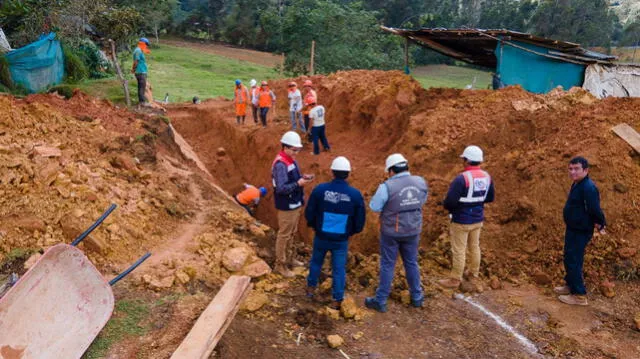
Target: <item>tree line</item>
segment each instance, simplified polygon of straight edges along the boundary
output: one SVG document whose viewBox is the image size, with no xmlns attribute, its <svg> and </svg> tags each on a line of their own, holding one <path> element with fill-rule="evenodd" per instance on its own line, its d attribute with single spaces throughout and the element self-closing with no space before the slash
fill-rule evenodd
<svg viewBox="0 0 640 359">
<path fill-rule="evenodd" d="M 640 19 L 622 25 L 606 0 L 318 0 L 2 0 L 0 4 L 0 24 L 14 46 L 27 44 L 45 29 L 56 30 L 72 42 L 79 42 L 85 34 L 87 24 L 103 36 L 115 39 L 122 46 L 132 45 L 138 36 L 156 37 L 163 33 L 229 43 L 243 47 L 286 54 L 285 71 L 296 74 L 307 72 L 312 39 L 316 42 L 316 71 L 325 73 L 343 69 L 365 68 L 390 69 L 403 67 L 402 39 L 382 32 L 378 25 L 407 28 L 432 27 L 457 28 L 461 27 L 490 29 L 503 28 L 578 43 L 588 47 L 595 46 L 603 47 L 636 45 L 640 40 Z M 417 64 L 452 61 L 416 46 L 411 48 L 413 61 Z"/>
</svg>

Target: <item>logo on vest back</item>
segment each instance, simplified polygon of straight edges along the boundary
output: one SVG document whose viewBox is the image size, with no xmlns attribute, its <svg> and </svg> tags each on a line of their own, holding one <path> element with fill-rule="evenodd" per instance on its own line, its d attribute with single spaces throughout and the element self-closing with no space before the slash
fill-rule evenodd
<svg viewBox="0 0 640 359">
<path fill-rule="evenodd" d="M 473 183 L 474 189 L 474 191 L 483 191 L 487 190 L 487 188 L 488 182 L 486 178 L 475 178 Z"/>
<path fill-rule="evenodd" d="M 418 195 L 420 190 L 414 186 L 404 187 L 400 192 L 399 195 L 401 199 L 400 206 L 409 206 L 420 205 L 420 199 Z"/>
<path fill-rule="evenodd" d="M 329 191 L 325 191 L 324 194 L 324 200 L 328 202 L 330 202 L 336 204 L 342 201 L 343 202 L 350 202 L 350 197 L 346 194 L 337 192 Z"/>
</svg>

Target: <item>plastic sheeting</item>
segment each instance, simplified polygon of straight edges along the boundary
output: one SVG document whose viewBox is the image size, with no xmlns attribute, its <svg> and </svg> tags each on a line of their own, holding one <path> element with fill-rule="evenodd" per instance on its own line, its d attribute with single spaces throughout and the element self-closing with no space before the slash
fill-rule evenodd
<svg viewBox="0 0 640 359">
<path fill-rule="evenodd" d="M 606 65 L 595 64 L 587 66 L 583 88 L 598 98 L 613 97 L 640 97 L 640 66 L 636 65 Z"/>
<path fill-rule="evenodd" d="M 59 41 L 55 39 L 55 33 L 51 33 L 43 36 L 39 40 L 24 47 L 12 51 L 4 55 L 8 61 L 11 75 L 14 84 L 25 88 L 32 93 L 43 90 L 50 86 L 60 83 L 63 79 L 64 73 L 64 58 L 61 46 Z"/>
<path fill-rule="evenodd" d="M 575 86 L 582 87 L 584 76 L 585 66 L 553 59 L 522 50 L 499 42 L 495 50 L 495 54 L 498 61 L 497 70 L 501 77 L 502 82 L 506 85 L 520 85 L 526 90 L 535 93 L 546 93 L 559 86 L 568 89 Z M 548 54 L 549 49 L 521 42 L 511 41 L 520 46 L 539 53 Z"/>
<path fill-rule="evenodd" d="M 8 41 L 1 27 L 0 30 L 0 54 L 8 52 L 12 50 Z"/>
</svg>

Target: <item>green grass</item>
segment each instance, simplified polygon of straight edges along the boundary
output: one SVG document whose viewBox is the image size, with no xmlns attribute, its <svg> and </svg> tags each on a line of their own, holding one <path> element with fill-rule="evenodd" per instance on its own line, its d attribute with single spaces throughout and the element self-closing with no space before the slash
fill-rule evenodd
<svg viewBox="0 0 640 359">
<path fill-rule="evenodd" d="M 424 88 L 438 87 L 459 88 L 465 88 L 466 85 L 472 84 L 474 77 L 477 79 L 473 88 L 480 89 L 486 89 L 491 83 L 491 77 L 490 72 L 478 70 L 469 67 L 440 65 L 431 65 L 414 68 L 410 74 L 421 83 Z"/>
<path fill-rule="evenodd" d="M 169 102 L 177 102 L 190 101 L 195 95 L 202 99 L 223 96 L 229 98 L 233 97 L 234 79 L 241 79 L 247 84 L 252 77 L 258 80 L 279 78 L 279 73 L 273 69 L 244 61 L 236 60 L 214 55 L 193 49 L 186 49 L 162 44 L 153 47 L 151 54 L 147 55 L 147 60 L 149 71 L 148 78 L 152 85 L 155 100 L 164 100 L 165 93 L 169 93 Z M 92 95 L 108 99 L 115 102 L 124 102 L 124 95 L 120 82 L 114 78 L 97 80 L 87 80 L 78 84 L 79 88 Z M 124 62 L 123 69 L 129 82 L 129 87 L 133 104 L 137 99 L 137 90 L 135 78 L 130 72 L 132 62 L 129 55 Z"/>
<path fill-rule="evenodd" d="M 147 333 L 150 329 L 148 325 L 141 324 L 148 316 L 150 312 L 150 305 L 140 300 L 118 300 L 115 305 L 114 314 L 84 355 L 82 359 L 92 359 L 103 358 L 114 343 L 122 340 L 127 337 L 134 336 L 141 336 Z"/>
</svg>

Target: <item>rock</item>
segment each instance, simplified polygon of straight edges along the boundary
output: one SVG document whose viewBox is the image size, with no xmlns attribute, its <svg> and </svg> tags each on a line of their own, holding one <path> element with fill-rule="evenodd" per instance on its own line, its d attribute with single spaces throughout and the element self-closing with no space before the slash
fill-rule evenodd
<svg viewBox="0 0 640 359">
<path fill-rule="evenodd" d="M 623 194 L 628 192 L 628 187 L 620 183 L 615 183 L 613 187 L 614 191 L 615 191 L 619 193 L 623 193 Z"/>
<path fill-rule="evenodd" d="M 56 147 L 42 146 L 35 146 L 33 149 L 34 154 L 44 157 L 59 157 L 63 154 L 62 153 L 60 149 Z"/>
<path fill-rule="evenodd" d="M 66 214 L 60 219 L 59 223 L 61 227 L 63 234 L 67 240 L 74 240 L 77 236 L 83 232 L 83 227 L 80 219 L 76 218 L 73 214 Z"/>
<path fill-rule="evenodd" d="M 357 306 L 353 297 L 349 296 L 347 296 L 342 302 L 340 308 L 340 312 L 344 318 L 349 319 L 354 318 L 357 312 Z"/>
<path fill-rule="evenodd" d="M 329 347 L 333 348 L 337 348 L 344 344 L 344 339 L 338 335 L 328 335 L 327 338 L 327 340 Z"/>
<path fill-rule="evenodd" d="M 551 277 L 545 273 L 544 273 L 540 271 L 536 271 L 532 276 L 533 281 L 539 285 L 547 285 L 551 283 L 552 281 Z"/>
<path fill-rule="evenodd" d="M 24 262 L 24 269 L 29 269 L 37 262 L 40 257 L 42 257 L 42 254 L 38 253 L 36 253 L 32 255 Z"/>
<path fill-rule="evenodd" d="M 254 236 L 260 238 L 265 238 L 266 236 L 266 234 L 264 230 L 258 226 L 252 224 L 248 226 L 249 232 Z"/>
<path fill-rule="evenodd" d="M 326 312 L 329 317 L 334 320 L 339 320 L 340 318 L 340 311 L 327 307 L 326 308 Z"/>
<path fill-rule="evenodd" d="M 248 265 L 243 269 L 243 273 L 253 278 L 261 277 L 261 276 L 269 274 L 272 270 L 264 260 L 260 259 Z"/>
<path fill-rule="evenodd" d="M 175 275 L 175 280 L 180 284 L 186 284 L 190 281 L 190 277 L 188 274 L 181 270 L 178 270 Z"/>
<path fill-rule="evenodd" d="M 237 247 L 229 249 L 224 252 L 222 262 L 224 267 L 231 272 L 235 272 L 240 270 L 244 265 L 250 254 L 250 250 L 246 247 Z"/>
<path fill-rule="evenodd" d="M 475 291 L 475 285 L 468 281 L 462 281 L 459 288 L 463 293 L 471 293 Z"/>
<path fill-rule="evenodd" d="M 637 253 L 638 250 L 635 248 L 629 247 L 625 247 L 617 250 L 618 255 L 623 259 L 628 259 L 634 257 Z"/>
<path fill-rule="evenodd" d="M 264 306 L 268 302 L 269 298 L 265 293 L 257 291 L 252 291 L 246 299 L 241 306 L 242 310 L 250 312 L 254 312 L 258 310 Z"/>
<path fill-rule="evenodd" d="M 410 303 L 411 299 L 411 298 L 409 290 L 402 290 L 400 294 L 400 299 L 401 303 L 407 305 Z"/>
<path fill-rule="evenodd" d="M 46 228 L 46 225 L 44 221 L 34 216 L 30 215 L 25 215 L 27 216 L 23 216 L 16 218 L 14 222 L 16 227 L 26 230 L 31 231 L 36 231 L 45 232 Z"/>
<path fill-rule="evenodd" d="M 640 312 L 636 314 L 634 318 L 635 328 L 636 330 L 640 331 Z"/>
<path fill-rule="evenodd" d="M 146 277 L 148 278 L 143 278 L 150 288 L 156 291 L 159 291 L 164 289 L 168 289 L 172 287 L 174 283 L 175 277 L 172 275 L 166 277 L 161 279 L 157 278 L 152 278 Z"/>
<path fill-rule="evenodd" d="M 601 293 L 605 296 L 605 297 L 610 298 L 614 297 L 616 294 L 614 290 L 615 284 L 607 280 L 605 280 L 605 281 L 601 283 L 599 288 Z"/>
<path fill-rule="evenodd" d="M 502 288 L 502 284 L 498 278 L 499 277 L 493 276 L 491 276 L 490 280 L 489 285 L 493 290 L 497 290 Z"/>
<path fill-rule="evenodd" d="M 361 331 L 358 332 L 352 335 L 352 337 L 354 340 L 358 340 L 362 338 L 364 335 L 365 334 Z"/>
<path fill-rule="evenodd" d="M 216 152 L 217 155 L 221 157 L 226 155 L 226 151 L 224 147 L 219 147 Z"/>
<path fill-rule="evenodd" d="M 523 251 L 528 254 L 533 254 L 538 251 L 538 246 L 537 242 L 533 241 L 529 241 L 531 242 L 526 243 L 523 248 Z"/>
<path fill-rule="evenodd" d="M 88 236 L 90 237 L 86 237 L 83 241 L 85 249 L 94 252 L 101 254 L 105 254 L 107 247 L 107 243 L 103 240 L 100 238 L 92 236 Z"/>
<path fill-rule="evenodd" d="M 111 162 L 110 162 L 112 166 L 119 169 L 132 170 L 137 169 L 135 162 L 129 155 L 124 154 L 120 154 L 113 158 L 112 158 Z"/>
<path fill-rule="evenodd" d="M 257 256 L 263 259 L 268 259 L 266 260 L 273 259 L 274 255 L 271 249 L 262 247 L 261 247 L 257 249 Z"/>
<path fill-rule="evenodd" d="M 332 288 L 332 279 L 330 278 L 328 278 L 319 285 L 319 289 L 322 291 L 326 291 Z"/>
</svg>

